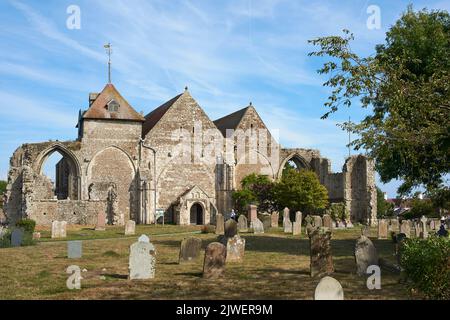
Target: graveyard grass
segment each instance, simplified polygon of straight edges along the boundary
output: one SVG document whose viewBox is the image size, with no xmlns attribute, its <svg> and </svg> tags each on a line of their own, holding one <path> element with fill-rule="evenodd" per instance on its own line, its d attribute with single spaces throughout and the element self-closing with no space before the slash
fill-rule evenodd
<svg viewBox="0 0 450 320">
<path fill-rule="evenodd" d="M 203 251 L 207 244 L 216 240 L 217 236 L 213 234 L 200 234 L 200 227 L 194 226 L 183 227 L 171 225 L 163 226 L 136 226 L 136 236 L 123 236 L 123 228 L 107 227 L 106 231 L 94 231 L 87 227 L 68 227 L 68 237 L 63 240 L 51 240 L 49 230 L 41 230 L 42 238 L 36 246 L 0 249 L 0 267 L 2 271 L 0 291 L 0 299 L 219 299 L 313 299 L 314 290 L 320 279 L 309 277 L 309 239 L 305 236 L 303 227 L 301 236 L 286 235 L 282 232 L 282 228 L 272 229 L 264 234 L 241 233 L 246 240 L 246 249 L 243 263 L 230 263 L 226 265 L 225 278 L 217 280 L 206 280 L 202 278 L 203 254 L 198 260 L 188 264 L 178 265 L 179 251 L 181 240 L 193 233 L 203 240 Z M 414 299 L 419 297 L 411 294 L 398 275 L 382 270 L 381 278 L 382 286 L 381 290 L 368 290 L 366 284 L 367 277 L 359 277 L 355 274 L 356 268 L 353 253 L 356 238 L 360 235 L 360 227 L 347 230 L 337 230 L 333 231 L 332 246 L 335 272 L 332 276 L 342 283 L 345 299 Z M 152 243 L 157 247 L 156 279 L 128 281 L 128 268 L 129 246 L 143 233 L 149 235 Z M 81 290 L 69 290 L 66 286 L 67 277 L 66 270 L 69 265 L 76 265 L 88 271 L 82 273 Z M 381 257 L 394 262 L 393 245 L 390 240 L 377 240 L 375 227 L 371 231 L 372 239 Z M 67 259 L 67 240 L 83 239 L 83 257 L 79 259 Z"/>
</svg>

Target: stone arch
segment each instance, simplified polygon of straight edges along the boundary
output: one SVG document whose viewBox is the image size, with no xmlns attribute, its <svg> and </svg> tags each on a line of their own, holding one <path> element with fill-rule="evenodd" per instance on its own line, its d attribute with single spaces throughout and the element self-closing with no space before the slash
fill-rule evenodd
<svg viewBox="0 0 450 320">
<path fill-rule="evenodd" d="M 197 201 L 192 203 L 189 207 L 188 211 L 190 214 L 190 224 L 203 225 L 205 221 L 205 216 L 207 211 L 203 202 L 204 201 Z M 194 207 L 196 209 L 194 213 L 193 211 Z"/>
<path fill-rule="evenodd" d="M 310 165 L 306 160 L 306 159 L 296 152 L 293 152 L 283 159 L 278 170 L 277 178 L 281 180 L 282 174 L 286 164 L 290 161 L 293 161 L 297 167 L 298 168 L 300 169 L 311 170 L 311 166 Z"/>
<path fill-rule="evenodd" d="M 61 143 L 55 143 L 48 147 L 39 154 L 34 163 L 33 167 L 34 171 L 38 173 L 39 177 L 43 177 L 43 166 L 50 156 L 56 152 L 60 154 L 62 158 L 58 163 L 56 169 L 57 176 L 56 178 L 55 187 L 58 199 L 65 199 L 78 200 L 81 196 L 81 167 L 79 162 L 74 153 Z"/>
<path fill-rule="evenodd" d="M 136 220 L 138 211 L 138 198 L 136 194 L 137 188 L 136 173 L 136 169 L 132 159 L 127 152 L 120 148 L 115 146 L 109 146 L 96 153 L 90 162 L 86 170 L 88 194 L 89 200 L 107 200 L 111 184 L 115 187 L 117 195 L 119 211 L 124 215 L 125 222 L 130 219 Z"/>
</svg>

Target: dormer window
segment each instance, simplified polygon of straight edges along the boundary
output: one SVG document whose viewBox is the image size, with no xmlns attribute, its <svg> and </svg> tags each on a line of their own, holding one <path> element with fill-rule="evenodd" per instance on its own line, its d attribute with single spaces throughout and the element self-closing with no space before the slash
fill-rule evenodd
<svg viewBox="0 0 450 320">
<path fill-rule="evenodd" d="M 119 111 L 119 107 L 120 107 L 119 103 L 117 102 L 113 99 L 109 102 L 108 101 L 107 108 L 109 112 L 117 112 Z"/>
</svg>

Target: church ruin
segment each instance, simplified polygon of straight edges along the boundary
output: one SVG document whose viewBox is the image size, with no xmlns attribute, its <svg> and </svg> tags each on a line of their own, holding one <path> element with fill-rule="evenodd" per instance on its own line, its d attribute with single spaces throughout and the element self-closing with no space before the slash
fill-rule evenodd
<svg viewBox="0 0 450 320">
<path fill-rule="evenodd" d="M 79 111 L 77 140 L 64 142 L 54 141 L 24 144 L 16 150 L 10 160 L 7 191 L 5 195 L 5 212 L 10 223 L 22 218 L 32 218 L 40 225 L 50 225 L 53 220 L 64 220 L 71 224 L 95 224 L 98 212 L 106 212 L 110 223 L 122 224 L 131 219 L 142 224 L 154 223 L 160 213 L 164 216 L 165 221 L 182 225 L 214 223 L 215 214 L 229 212 L 232 207 L 232 191 L 239 189 L 242 178 L 251 173 L 264 174 L 275 180 L 280 178 L 286 163 L 291 162 L 299 169 L 313 170 L 328 190 L 330 202 L 344 202 L 353 222 L 372 223 L 376 220 L 376 196 L 375 181 L 372 161 L 361 155 L 348 157 L 341 173 L 332 173 L 329 159 L 322 158 L 318 150 L 282 148 L 271 135 L 260 117 L 252 105 L 212 122 L 205 112 L 186 90 L 144 116 L 138 113 L 121 95 L 110 82 L 100 93 L 89 93 L 89 105 L 86 111 Z M 55 151 L 63 156 L 56 166 L 55 183 L 43 174 L 44 163 Z M 259 135 L 254 140 L 247 138 L 258 132 L 265 132 L 265 136 Z M 239 141 L 251 141 L 240 147 Z"/>
</svg>

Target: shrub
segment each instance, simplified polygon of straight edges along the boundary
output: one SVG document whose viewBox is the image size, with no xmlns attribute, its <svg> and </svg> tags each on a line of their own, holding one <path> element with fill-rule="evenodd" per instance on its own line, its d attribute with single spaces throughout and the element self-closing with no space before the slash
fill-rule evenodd
<svg viewBox="0 0 450 320">
<path fill-rule="evenodd" d="M 426 239 L 406 239 L 401 248 L 401 264 L 408 279 L 412 281 L 412 285 L 430 299 L 442 299 L 446 300 L 450 299 L 450 238 L 438 237 L 432 235 Z"/>
<path fill-rule="evenodd" d="M 347 219 L 349 215 L 344 203 L 340 202 L 338 203 L 332 203 L 327 211 L 328 211 L 332 219 L 332 220 L 337 221 L 342 220 L 342 221 Z"/>
<path fill-rule="evenodd" d="M 19 220 L 16 224 L 17 227 L 22 228 L 23 228 L 25 233 L 32 234 L 34 234 L 33 233 L 35 229 L 36 223 L 34 220 L 30 219 L 21 219 L 23 220 Z"/>
</svg>

